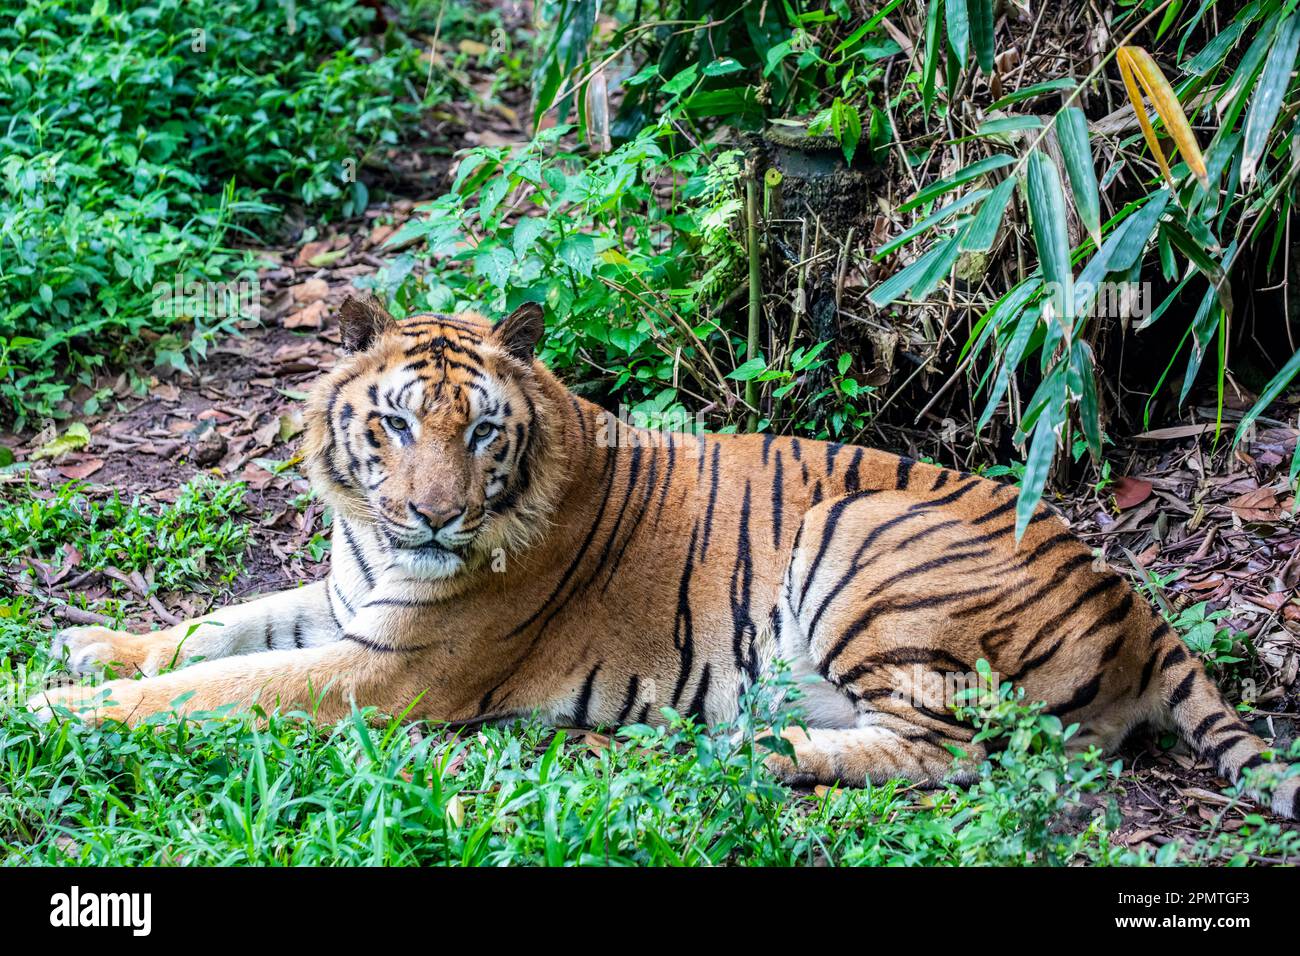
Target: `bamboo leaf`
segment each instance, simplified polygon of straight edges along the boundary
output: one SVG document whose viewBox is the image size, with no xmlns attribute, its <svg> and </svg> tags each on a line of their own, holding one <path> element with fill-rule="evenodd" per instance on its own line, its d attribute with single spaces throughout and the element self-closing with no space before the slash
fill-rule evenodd
<svg viewBox="0 0 1300 956">
<path fill-rule="evenodd" d="M 939 17 L 942 0 L 929 0 L 925 36 L 925 50 L 922 74 L 922 91 L 923 113 L 928 115 L 933 104 L 935 92 L 935 79 L 937 67 L 940 38 L 939 27 Z"/>
<path fill-rule="evenodd" d="M 1167 181 L 1173 185 L 1172 174 L 1144 108 L 1141 93 L 1145 93 L 1191 171 L 1204 186 L 1209 184 L 1203 157 L 1186 116 L 1176 95 L 1156 63 L 1143 48 L 1136 46 L 1122 46 L 1117 52 L 1117 60 L 1130 99 L 1147 142 L 1156 158 Z"/>
<path fill-rule="evenodd" d="M 961 66 L 966 63 L 969 48 L 970 30 L 966 0 L 946 0 L 945 5 L 947 32 L 948 37 L 957 61 Z"/>
<path fill-rule="evenodd" d="M 1041 500 L 1052 461 L 1055 455 L 1058 439 L 1059 409 L 1050 401 L 1047 407 L 1037 420 L 1025 464 L 1025 469 L 1016 509 L 1016 542 L 1021 539 Z"/>
<path fill-rule="evenodd" d="M 990 392 L 988 400 L 976 427 L 977 432 L 982 431 L 991 418 L 1009 385 L 1011 376 L 1017 369 L 1040 316 L 1040 308 L 1034 307 L 1023 310 L 1020 314 L 1010 340 L 1005 349 L 998 375 Z"/>
<path fill-rule="evenodd" d="M 978 64 L 985 74 L 992 75 L 995 67 L 995 44 L 994 37 L 995 21 L 993 0 L 969 0 L 968 13 Z"/>
<path fill-rule="evenodd" d="M 1030 115 L 1016 115 L 995 118 L 988 120 L 978 128 L 975 135 L 979 137 L 989 136 L 1029 129 L 1042 129 L 1043 121 L 1041 117 Z"/>
<path fill-rule="evenodd" d="M 1079 216 L 1098 249 L 1102 244 L 1101 231 L 1099 190 L 1089 142 L 1087 120 L 1081 108 L 1070 106 L 1061 111 L 1055 121 L 1056 130 Z"/>
<path fill-rule="evenodd" d="M 1112 250 L 1107 260 L 1107 271 L 1126 271 L 1140 258 L 1166 207 L 1171 195 L 1170 190 L 1161 188 L 1140 209 L 1125 220 L 1123 237 Z"/>
<path fill-rule="evenodd" d="M 1015 184 L 1015 177 L 1008 176 L 991 191 L 980 207 L 963 236 L 961 247 L 963 251 L 988 251 L 994 242 Z"/>
<path fill-rule="evenodd" d="M 1063 77 L 1034 84 L 1005 95 L 991 104 L 988 109 L 991 112 L 1001 109 L 1010 104 L 1041 95 L 1062 90 L 1073 90 L 1077 84 L 1072 78 Z"/>
<path fill-rule="evenodd" d="M 1283 20 L 1251 101 L 1244 130 L 1244 147 L 1241 171 L 1241 181 L 1244 186 L 1255 178 L 1259 162 L 1264 153 L 1290 82 L 1300 40 L 1300 15 L 1294 14 Z"/>
<path fill-rule="evenodd" d="M 1026 178 L 1031 225 L 1040 262 L 1045 278 L 1055 285 L 1057 291 L 1049 297 L 1056 311 L 1072 311 L 1073 299 L 1070 249 L 1066 227 L 1065 199 L 1056 166 L 1038 149 L 1029 154 Z"/>
<path fill-rule="evenodd" d="M 868 295 L 868 300 L 879 309 L 905 296 L 926 271 L 945 250 L 944 245 L 936 245 L 912 263 L 890 276 L 873 289 Z"/>
<path fill-rule="evenodd" d="M 1097 394 L 1093 355 L 1088 343 L 1079 338 L 1072 346 L 1070 388 L 1072 396 L 1077 394 L 1080 421 L 1086 442 L 1094 461 L 1099 462 L 1102 456 L 1100 416 Z"/>
<path fill-rule="evenodd" d="M 940 208 L 915 224 L 900 235 L 881 246 L 872 257 L 878 260 L 939 223 L 977 202 L 992 192 L 987 189 L 979 189 L 970 192 Z"/>
<path fill-rule="evenodd" d="M 1012 156 L 1005 154 L 995 154 L 964 167 L 946 179 L 933 183 L 919 191 L 914 197 L 898 207 L 898 212 L 905 213 L 985 173 L 1011 164 L 1015 161 Z"/>
</svg>

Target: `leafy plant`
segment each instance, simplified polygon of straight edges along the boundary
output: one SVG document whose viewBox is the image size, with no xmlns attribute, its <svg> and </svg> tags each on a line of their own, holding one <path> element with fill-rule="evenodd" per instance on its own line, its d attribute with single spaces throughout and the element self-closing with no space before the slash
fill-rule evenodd
<svg viewBox="0 0 1300 956">
<path fill-rule="evenodd" d="M 208 586 L 214 577 L 227 583 L 241 570 L 249 526 L 236 518 L 244 509 L 244 485 L 224 484 L 203 476 L 183 486 L 174 504 L 154 508 L 138 500 L 127 502 L 115 495 L 105 500 L 92 499 L 79 482 L 62 484 L 48 500 L 31 494 L 0 499 L 0 562 L 32 557 L 59 567 L 76 552 L 77 567 L 84 572 L 114 566 L 123 572 L 145 571 L 158 588 L 194 590 Z"/>
<path fill-rule="evenodd" d="M 201 358 L 207 343 L 240 315 L 196 316 L 158 308 L 161 287 L 249 278 L 252 257 L 226 248 L 232 238 L 288 200 L 343 214 L 364 210 L 369 196 L 360 172 L 371 148 L 396 142 L 399 123 L 414 111 L 404 81 L 422 71 L 410 46 L 383 53 L 369 47 L 365 35 L 373 12 L 351 0 L 286 7 L 274 0 L 163 0 L 153 4 L 6 0 L 0 4 L 0 283 L 6 305 L 0 313 L 0 406 L 17 427 L 56 412 L 74 380 L 90 384 L 95 373 L 122 358 L 121 348 L 147 338 L 160 360 L 179 362 L 189 337 L 189 354 Z"/>
<path fill-rule="evenodd" d="M 942 232 L 914 261 L 890 275 L 870 296 L 877 305 L 929 296 L 963 253 L 986 252 L 998 244 L 1014 190 L 1027 206 L 1036 262 L 976 323 L 961 353 L 990 349 L 996 374 L 983 376 L 987 401 L 977 427 L 985 427 L 1008 394 L 1011 377 L 1031 372 L 1037 383 L 1012 419 L 1018 422 L 1014 440 L 1027 450 L 1016 528 L 1021 533 L 1040 499 L 1054 459 L 1075 420 L 1095 462 L 1101 459 L 1101 423 L 1091 338 L 1107 282 L 1130 288 L 1150 275 L 1149 250 L 1172 291 L 1135 329 L 1152 327 L 1194 278 L 1205 286 L 1199 307 L 1186 325 L 1178 353 L 1186 355 L 1178 401 L 1185 402 L 1206 357 L 1213 350 L 1221 416 L 1233 305 L 1228 278 L 1241 253 L 1263 238 L 1271 225 L 1275 251 L 1286 227 L 1297 168 L 1282 145 L 1295 135 L 1292 73 L 1300 38 L 1300 17 L 1291 1 L 1261 0 L 1241 6 L 1201 50 L 1179 63 L 1183 78 L 1171 86 L 1146 50 L 1124 44 L 1157 21 L 1156 36 L 1181 24 L 1180 53 L 1211 3 L 1191 7 L 1148 0 L 1134 6 L 1116 25 L 1118 42 L 1084 81 L 1062 78 L 1015 91 L 992 104 L 989 120 L 972 137 L 987 142 L 990 154 L 921 189 L 900 211 L 915 210 L 922 217 L 909 231 L 877 250 L 880 258 L 919 237 Z M 1153 146 L 1162 179 L 1101 223 L 1094 159 L 1095 137 L 1078 102 L 1117 55 L 1145 141 Z M 930 0 L 923 97 L 928 110 L 939 54 L 949 55 L 949 100 L 955 95 L 954 76 L 966 63 L 964 40 L 977 5 Z M 1300 353 L 1282 367 L 1238 426 L 1238 438 L 1300 369 Z M 1146 116 L 1143 95 L 1151 99 L 1182 153 L 1182 162 L 1170 168 Z M 1000 111 L 1060 92 L 1064 102 L 1048 116 Z M 1072 250 L 1067 235 L 1067 182 L 1086 237 Z M 1217 130 L 1202 158 L 1190 129 L 1199 119 Z M 1151 178 L 1140 160 L 1122 155 L 1105 179 L 1127 166 L 1144 182 Z M 1060 148 L 1063 170 L 1043 151 L 1043 141 L 1053 132 Z M 1008 133 L 1022 133 L 1027 146 L 1009 153 L 1004 144 Z M 946 40 L 938 31 L 939 11 L 946 10 Z M 1177 358 L 1175 354 L 1156 389 L 1162 387 Z"/>
</svg>

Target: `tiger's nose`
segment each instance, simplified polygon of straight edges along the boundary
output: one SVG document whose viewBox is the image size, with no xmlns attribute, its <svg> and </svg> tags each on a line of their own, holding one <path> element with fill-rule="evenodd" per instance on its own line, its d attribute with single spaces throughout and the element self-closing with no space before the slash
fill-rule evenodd
<svg viewBox="0 0 1300 956">
<path fill-rule="evenodd" d="M 413 502 L 408 504 L 409 509 L 426 524 L 430 531 L 436 533 L 462 514 L 462 509 L 433 502 Z"/>
</svg>

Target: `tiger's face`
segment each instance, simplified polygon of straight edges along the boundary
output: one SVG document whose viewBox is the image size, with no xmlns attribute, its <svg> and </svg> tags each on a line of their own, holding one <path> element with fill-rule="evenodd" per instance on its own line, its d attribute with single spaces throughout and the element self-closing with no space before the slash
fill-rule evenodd
<svg viewBox="0 0 1300 956">
<path fill-rule="evenodd" d="M 374 525 L 395 566 L 414 578 L 447 578 L 478 564 L 504 542 L 501 522 L 527 490 L 537 428 L 537 399 L 531 352 L 542 330 L 540 306 L 529 303 L 496 326 L 478 315 L 413 316 L 398 324 L 375 302 L 349 299 L 339 313 L 343 341 L 353 358 L 324 380 L 313 395 L 308 447 L 313 476 L 348 514 Z"/>
</svg>

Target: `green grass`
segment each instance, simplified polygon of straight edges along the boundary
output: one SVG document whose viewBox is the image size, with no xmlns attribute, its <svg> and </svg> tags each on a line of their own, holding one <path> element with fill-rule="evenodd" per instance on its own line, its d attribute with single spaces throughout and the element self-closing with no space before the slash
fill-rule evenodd
<svg viewBox="0 0 1300 956">
<path fill-rule="evenodd" d="M 387 721 L 370 727 L 360 714 L 320 731 L 293 717 L 176 720 L 161 718 L 130 732 L 119 727 L 41 726 L 23 712 L 9 712 L 0 727 L 0 849 L 8 863 L 161 864 L 719 865 L 859 864 L 962 865 L 993 863 L 1139 862 L 1138 856 L 1110 845 L 1106 812 L 1073 829 L 1053 825 L 1085 792 L 1104 786 L 1107 770 L 1093 757 L 1065 758 L 1059 730 L 1021 706 L 1007 705 L 997 718 L 1017 727 L 1009 757 L 993 762 L 986 786 L 928 793 L 894 785 L 805 796 L 781 786 L 762 770 L 750 720 L 707 733 L 678 718 L 670 728 L 626 727 L 608 747 L 602 739 L 525 724 L 454 733 Z"/>
</svg>

